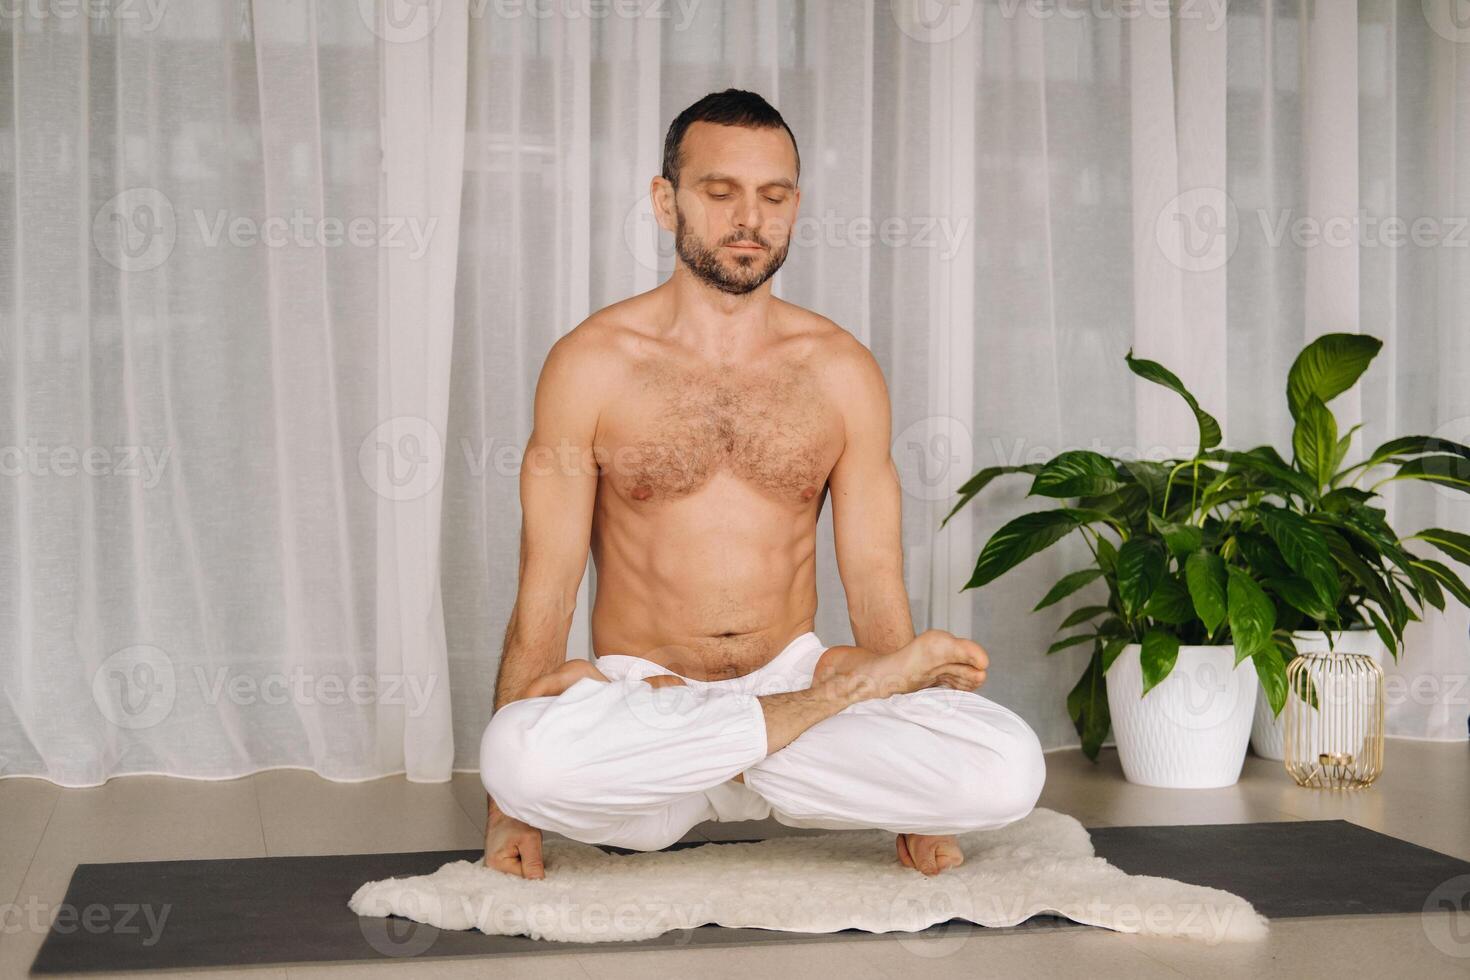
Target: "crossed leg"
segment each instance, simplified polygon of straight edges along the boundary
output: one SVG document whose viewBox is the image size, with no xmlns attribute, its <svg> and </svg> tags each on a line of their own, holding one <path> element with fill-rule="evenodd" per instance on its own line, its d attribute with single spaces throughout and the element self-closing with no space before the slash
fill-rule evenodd
<svg viewBox="0 0 1470 980">
<path fill-rule="evenodd" d="M 766 800 L 778 822 L 794 827 L 886 829 L 897 834 L 898 859 L 930 873 L 961 860 L 952 835 L 1001 826 L 1023 817 L 1034 805 L 1045 777 L 1044 757 L 1033 731 L 1013 712 L 972 692 L 936 688 L 860 702 L 813 726 L 777 753 L 764 754 L 764 719 L 754 695 L 692 690 L 668 707 L 655 707 L 656 690 L 685 684 L 675 675 L 612 681 L 586 661 L 572 661 L 533 684 L 525 698 L 501 707 L 486 730 L 482 746 L 482 779 L 502 811 L 537 827 L 591 843 L 608 843 L 640 850 L 659 849 L 681 838 L 695 823 L 719 818 L 704 791 L 735 778 Z"/>
</svg>

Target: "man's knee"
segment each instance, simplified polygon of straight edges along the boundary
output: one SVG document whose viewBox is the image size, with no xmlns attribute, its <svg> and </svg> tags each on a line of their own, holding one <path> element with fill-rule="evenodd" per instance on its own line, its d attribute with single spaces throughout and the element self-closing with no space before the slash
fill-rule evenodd
<svg viewBox="0 0 1470 980">
<path fill-rule="evenodd" d="M 1046 775 L 1045 757 L 1038 738 L 1029 725 L 1018 716 L 1007 711 L 1008 721 L 990 726 L 985 738 L 970 754 L 967 770 L 967 801 L 976 822 L 976 829 L 993 829 L 1022 819 L 1034 809 L 1044 786 Z"/>
<path fill-rule="evenodd" d="M 506 814 L 533 823 L 533 817 L 540 814 L 560 779 L 556 771 L 556 760 L 534 751 L 525 733 L 537 713 L 529 699 L 507 703 L 495 711 L 482 736 L 480 751 L 480 773 L 484 788 Z"/>
<path fill-rule="evenodd" d="M 1035 808 L 1046 779 L 1045 757 L 1038 738 L 1029 725 L 1015 713 L 995 703 L 960 695 L 957 710 L 970 719 L 969 734 L 955 752 L 949 770 L 955 778 L 935 800 L 937 822 L 953 827 L 952 833 L 999 828 L 1023 818 Z"/>
</svg>

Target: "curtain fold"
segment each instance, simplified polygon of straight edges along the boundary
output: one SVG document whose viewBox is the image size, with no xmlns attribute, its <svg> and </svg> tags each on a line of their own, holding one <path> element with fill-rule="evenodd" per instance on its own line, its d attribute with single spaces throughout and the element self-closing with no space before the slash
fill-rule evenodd
<svg viewBox="0 0 1470 980">
<path fill-rule="evenodd" d="M 986 693 L 1023 714 L 1049 747 L 1076 744 L 1063 702 L 1086 651 L 1042 655 L 1060 616 L 1024 613 L 1081 552 L 1066 541 L 984 590 L 960 591 L 987 535 L 1032 504 L 1009 482 L 940 531 L 955 488 L 977 469 L 1083 447 L 1113 453 L 1189 450 L 1194 425 L 1168 393 L 1135 384 L 1121 357 L 1130 348 L 1171 365 L 1220 419 L 1229 445 L 1288 444 L 1285 371 L 1305 340 L 1328 330 L 1365 330 L 1388 343 L 1341 416 L 1363 422 L 1360 448 L 1411 432 L 1470 442 L 1470 235 L 1465 230 L 1470 56 L 1451 1 L 1334 3 L 1266 0 L 1181 4 L 1165 19 L 1150 5 L 1072 0 L 931 5 L 903 0 L 612 5 L 599 17 L 553 4 L 220 2 L 183 5 L 24 6 L 0 20 L 0 693 L 0 772 L 83 786 L 136 771 L 221 779 L 280 765 L 356 780 L 401 771 L 426 781 L 475 764 L 515 587 L 519 539 L 518 472 L 538 370 L 552 342 L 593 311 L 658 283 L 673 267 L 672 237 L 656 230 L 646 198 L 671 117 L 711 89 L 753 87 L 783 111 L 803 151 L 803 213 L 776 293 L 846 326 L 876 353 L 893 399 L 893 455 L 903 481 L 905 566 L 915 623 L 973 634 L 993 656 Z M 1458 608 L 1416 626 L 1390 678 L 1389 732 L 1419 738 L 1465 738 L 1467 614 Z M 1441 488 L 1392 486 L 1388 504 L 1397 528 L 1470 527 L 1470 497 Z M 850 638 L 827 513 L 819 523 L 819 635 L 833 644 Z M 588 564 L 568 656 L 587 656 L 594 574 Z"/>
</svg>

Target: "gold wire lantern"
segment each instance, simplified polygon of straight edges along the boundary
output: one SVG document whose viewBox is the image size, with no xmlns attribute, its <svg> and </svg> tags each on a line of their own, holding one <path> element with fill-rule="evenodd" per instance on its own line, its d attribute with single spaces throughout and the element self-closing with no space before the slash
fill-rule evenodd
<svg viewBox="0 0 1470 980">
<path fill-rule="evenodd" d="M 1382 771 L 1384 722 L 1383 671 L 1371 656 L 1337 651 L 1316 651 L 1299 654 L 1288 667 L 1288 694 L 1284 712 L 1284 761 L 1287 771 L 1299 785 L 1312 788 L 1363 788 L 1371 784 Z"/>
</svg>

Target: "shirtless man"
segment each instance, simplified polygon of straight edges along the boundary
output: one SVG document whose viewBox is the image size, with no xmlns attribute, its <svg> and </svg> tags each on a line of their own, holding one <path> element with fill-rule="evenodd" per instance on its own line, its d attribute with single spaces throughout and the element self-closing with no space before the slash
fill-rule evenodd
<svg viewBox="0 0 1470 980">
<path fill-rule="evenodd" d="M 1016 714 L 974 693 L 985 681 L 988 657 L 976 643 L 934 629 L 915 638 L 902 573 L 899 481 L 889 453 L 890 406 L 881 370 L 865 346 L 832 321 L 771 296 L 769 280 L 785 260 L 800 198 L 796 141 L 777 112 L 758 95 L 729 89 L 696 102 L 675 120 L 666 139 L 663 172 L 650 187 L 658 222 L 676 234 L 677 267 L 663 285 L 595 313 L 554 344 L 541 371 L 520 488 L 523 511 L 519 583 L 480 759 L 488 800 L 485 865 L 529 878 L 543 878 L 541 830 L 643 850 L 666 847 L 702 819 L 774 818 L 793 827 L 885 827 L 895 832 L 897 860 L 929 876 L 964 860 L 954 833 L 1005 825 L 1032 810 L 1045 776 L 1037 737 Z M 837 560 L 857 646 L 825 646 L 815 636 L 817 519 L 831 492 Z M 566 658 L 567 639 L 589 545 L 598 575 L 590 627 L 596 662 Z M 685 697 L 675 711 L 653 699 Z"/>
</svg>

